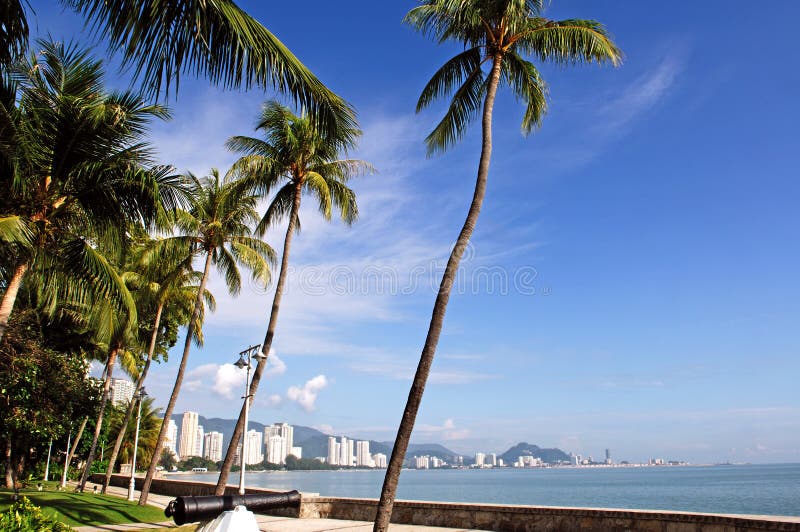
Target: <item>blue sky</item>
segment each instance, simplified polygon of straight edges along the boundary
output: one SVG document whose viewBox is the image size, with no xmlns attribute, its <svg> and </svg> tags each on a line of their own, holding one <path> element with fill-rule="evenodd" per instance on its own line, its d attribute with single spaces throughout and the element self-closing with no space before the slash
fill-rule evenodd
<svg viewBox="0 0 800 532">
<path fill-rule="evenodd" d="M 578 0 L 552 3 L 550 18 L 591 17 L 605 22 L 626 54 L 622 68 L 541 66 L 551 90 L 550 110 L 542 130 L 525 139 L 518 133 L 522 110 L 508 93 L 501 93 L 495 113 L 493 158 L 486 203 L 448 315 L 413 440 L 440 442 L 459 452 L 501 452 L 520 440 L 598 457 L 607 446 L 617 459 L 644 460 L 651 456 L 696 461 L 800 461 L 800 363 L 797 325 L 800 314 L 798 219 L 800 145 L 796 129 L 800 113 L 794 20 L 800 16 L 800 5 L 789 1 L 657 3 Z M 422 140 L 444 110 L 442 104 L 418 116 L 413 111 L 419 91 L 433 72 L 459 48 L 439 46 L 399 23 L 413 2 L 312 2 L 306 4 L 245 2 L 241 5 L 266 25 L 327 84 L 356 106 L 365 135 L 355 155 L 373 163 L 381 173 L 355 181 L 362 219 L 351 228 L 326 223 L 309 208 L 302 213 L 303 230 L 293 247 L 291 281 L 279 322 L 270 377 L 263 381 L 252 417 L 261 422 L 286 421 L 365 438 L 392 440 L 424 338 L 439 274 L 468 207 L 479 151 L 479 128 L 446 155 L 426 160 Z M 196 410 L 206 416 L 235 417 L 243 378 L 229 366 L 240 349 L 263 340 L 272 292 L 248 285 L 237 299 L 227 297 L 218 278 L 211 281 L 219 309 L 206 320 L 206 347 L 193 351 L 177 411 Z M 224 92 L 186 77 L 168 123 L 154 124 L 152 137 L 163 161 L 202 175 L 214 166 L 224 169 L 236 158 L 221 146 L 231 134 L 250 134 L 260 103 L 272 94 Z M 51 0 L 34 0 L 38 33 L 66 39 L 80 34 L 82 21 Z M 148 390 L 165 404 L 180 354 L 176 348 L 170 362 L 154 369 Z M 281 227 L 266 236 L 276 249 L 282 240 Z M 125 87 L 129 77 L 113 74 L 110 82 Z"/>
</svg>

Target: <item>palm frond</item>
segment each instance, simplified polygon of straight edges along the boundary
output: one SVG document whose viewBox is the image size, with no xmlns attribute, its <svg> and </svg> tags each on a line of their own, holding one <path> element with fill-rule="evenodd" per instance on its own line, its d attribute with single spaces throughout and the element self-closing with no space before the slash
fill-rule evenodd
<svg viewBox="0 0 800 532">
<path fill-rule="evenodd" d="M 322 84 L 274 35 L 230 0 L 148 0 L 137 2 L 122 0 L 61 0 L 65 4 L 87 17 L 95 31 L 109 40 L 112 49 L 122 52 L 124 64 L 132 66 L 135 74 L 152 95 L 158 95 L 163 88 L 168 95 L 173 81 L 177 92 L 182 73 L 205 77 L 213 83 L 228 88 L 249 87 L 274 88 L 291 96 L 295 103 L 317 118 L 324 129 L 329 129 L 340 123 L 355 123 L 355 113 L 349 105 Z"/>
<path fill-rule="evenodd" d="M 526 135 L 530 133 L 532 129 L 540 126 L 543 117 L 547 110 L 547 87 L 535 66 L 530 62 L 523 59 L 513 51 L 505 55 L 502 67 L 502 80 L 512 88 L 516 97 L 525 103 L 526 109 L 522 122 L 522 132 Z"/>
<path fill-rule="evenodd" d="M 622 52 L 613 42 L 605 27 L 597 21 L 576 19 L 553 21 L 537 17 L 528 18 L 527 26 L 521 33 L 516 45 L 519 52 L 536 56 L 542 61 L 549 61 L 557 63 L 567 63 L 590 62 L 603 63 L 609 62 L 615 66 L 621 64 Z"/>
<path fill-rule="evenodd" d="M 469 75 L 453 96 L 447 111 L 441 121 L 425 139 L 428 156 L 445 151 L 463 137 L 466 132 L 467 125 L 474 119 L 481 107 L 486 90 L 486 78 L 481 68 L 477 68 Z"/>
</svg>

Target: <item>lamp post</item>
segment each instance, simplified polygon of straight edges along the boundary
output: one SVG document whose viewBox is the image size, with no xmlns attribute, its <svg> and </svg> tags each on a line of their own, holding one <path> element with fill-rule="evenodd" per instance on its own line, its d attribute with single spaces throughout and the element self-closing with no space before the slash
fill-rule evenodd
<svg viewBox="0 0 800 532">
<path fill-rule="evenodd" d="M 244 401 L 244 427 L 242 433 L 242 438 L 240 468 L 239 495 L 245 495 L 245 472 L 246 464 L 247 434 L 249 411 L 249 401 L 252 396 L 249 392 L 250 384 L 250 380 L 251 360 L 254 358 L 258 360 L 266 359 L 266 355 L 260 352 L 260 345 L 254 345 L 244 350 L 239 353 L 239 359 L 234 365 L 240 369 L 247 368 L 247 373 L 245 383 L 245 392 L 242 398 Z"/>
<path fill-rule="evenodd" d="M 65 460 L 64 467 L 60 486 L 62 490 L 66 487 L 67 477 L 69 464 L 69 460 L 71 436 L 72 429 L 70 425 L 70 430 L 68 434 L 68 438 L 65 453 Z"/>
<path fill-rule="evenodd" d="M 135 481 L 136 457 L 138 449 L 138 444 L 140 424 L 142 404 L 144 399 L 147 395 L 147 394 L 143 386 L 135 397 L 139 402 L 136 423 L 132 463 L 130 475 L 130 481 L 128 491 L 128 501 L 134 501 Z"/>
</svg>

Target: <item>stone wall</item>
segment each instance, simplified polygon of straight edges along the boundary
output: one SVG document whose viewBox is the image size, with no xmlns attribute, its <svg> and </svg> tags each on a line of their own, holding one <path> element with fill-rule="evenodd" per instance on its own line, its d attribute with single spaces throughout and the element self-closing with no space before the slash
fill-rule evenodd
<svg viewBox="0 0 800 532">
<path fill-rule="evenodd" d="M 451 503 L 416 501 L 396 501 L 393 514 L 392 523 L 511 532 L 602 532 L 610 531 L 673 532 L 730 532 L 775 531 L 800 532 L 800 518 L 782 518 L 766 516 L 741 516 L 658 511 L 550 507 Z M 272 514 L 303 518 L 326 518 L 369 521 L 374 519 L 377 503 L 375 499 L 365 499 L 307 496 L 304 495 L 300 509 L 290 509 Z M 155 493 L 173 496 L 184 495 L 207 495 L 213 493 L 214 484 L 167 479 L 154 479 L 151 490 Z M 111 484 L 124 487 L 128 485 L 129 478 L 114 474 Z M 247 492 L 274 492 L 270 490 L 253 488 Z M 94 475 L 92 482 L 102 482 L 102 476 Z M 229 486 L 227 492 L 236 493 L 235 486 Z M 137 477 L 137 490 L 143 480 Z"/>
</svg>

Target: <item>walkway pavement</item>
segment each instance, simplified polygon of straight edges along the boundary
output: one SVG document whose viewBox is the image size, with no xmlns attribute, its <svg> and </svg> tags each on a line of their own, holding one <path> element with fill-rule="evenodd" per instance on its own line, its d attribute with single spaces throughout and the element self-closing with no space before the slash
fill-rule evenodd
<svg viewBox="0 0 800 532">
<path fill-rule="evenodd" d="M 367 532 L 372 530 L 372 523 L 368 522 L 339 520 L 335 519 L 301 519 L 260 515 L 255 515 L 261 532 L 320 532 L 331 531 L 354 532 Z M 111 531 L 130 531 L 177 527 L 172 520 L 156 523 L 140 523 L 77 527 L 75 531 L 82 532 Z M 391 532 L 454 532 L 460 529 L 453 529 L 412 525 L 390 525 Z M 148 495 L 148 504 L 164 509 L 174 497 L 152 494 Z M 107 494 L 127 498 L 127 488 L 109 486 Z M 139 492 L 137 491 L 134 496 L 138 500 Z"/>
</svg>

